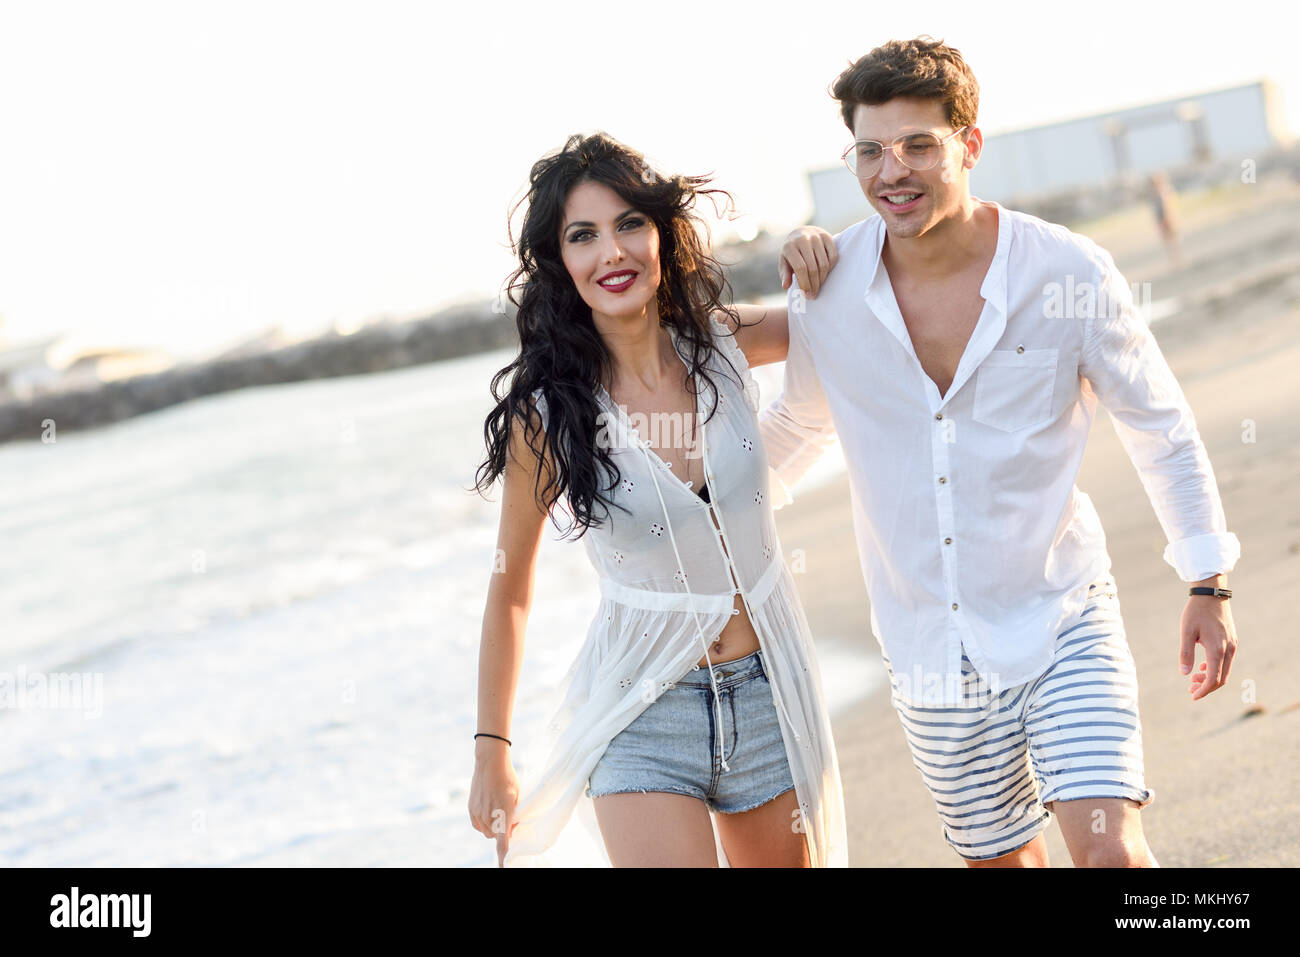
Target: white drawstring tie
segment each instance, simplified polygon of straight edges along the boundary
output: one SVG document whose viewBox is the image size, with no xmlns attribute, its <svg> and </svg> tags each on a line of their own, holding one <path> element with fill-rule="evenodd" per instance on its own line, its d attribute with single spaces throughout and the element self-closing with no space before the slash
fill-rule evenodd
<svg viewBox="0 0 1300 957">
<path fill-rule="evenodd" d="M 691 611 L 703 646 L 713 692 L 717 722 L 715 726 L 719 760 L 724 771 L 730 770 L 722 751 L 722 720 L 719 696 L 713 664 L 708 653 L 708 643 L 698 618 L 698 612 L 692 603 Z M 688 594 L 692 594 L 687 580 L 688 576 L 675 541 L 672 525 L 657 477 L 657 468 L 650 454 L 647 443 L 637 438 L 636 443 L 646 457 L 652 479 L 664 513 L 666 526 L 682 578 Z"/>
</svg>

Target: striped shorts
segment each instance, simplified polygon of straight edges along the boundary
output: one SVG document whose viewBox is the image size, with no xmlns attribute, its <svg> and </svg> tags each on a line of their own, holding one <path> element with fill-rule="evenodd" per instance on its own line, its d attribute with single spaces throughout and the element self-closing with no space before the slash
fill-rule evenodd
<svg viewBox="0 0 1300 957">
<path fill-rule="evenodd" d="M 963 859 L 980 860 L 1002 856 L 1025 845 L 1050 824 L 1046 803 L 1087 798 L 1127 798 L 1145 808 L 1155 797 L 1145 785 L 1135 665 L 1126 640 L 1115 583 L 1109 576 L 1091 584 L 1085 609 L 1056 637 L 1053 661 L 1039 678 L 994 694 L 979 692 L 980 678 L 963 653 L 963 693 L 982 706 L 962 708 L 915 708 L 892 696 L 916 765 L 936 804 L 945 839 Z M 897 692 L 897 682 L 890 671 L 891 687 Z"/>
</svg>

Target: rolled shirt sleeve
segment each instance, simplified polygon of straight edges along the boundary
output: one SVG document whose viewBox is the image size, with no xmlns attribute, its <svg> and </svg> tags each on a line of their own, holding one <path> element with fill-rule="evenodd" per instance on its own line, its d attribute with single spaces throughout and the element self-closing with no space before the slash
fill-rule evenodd
<svg viewBox="0 0 1300 957">
<path fill-rule="evenodd" d="M 789 351 L 785 366 L 782 394 L 761 412 L 759 418 L 760 430 L 769 462 L 773 506 L 778 509 L 793 500 L 790 490 L 816 463 L 834 442 L 836 434 L 830 411 L 814 362 L 810 346 L 803 328 L 805 302 L 796 282 L 792 282 L 788 298 Z"/>
<path fill-rule="evenodd" d="M 1184 581 L 1193 582 L 1231 571 L 1241 553 L 1238 537 L 1228 530 L 1213 470 L 1185 396 L 1148 326 L 1136 312 L 1131 290 L 1108 252 L 1096 246 L 1093 288 L 1096 292 L 1092 306 L 1083 306 L 1085 327 L 1080 373 L 1091 385 L 1099 401 L 1111 414 L 1119 439 L 1133 463 L 1168 541 L 1163 557 Z"/>
</svg>

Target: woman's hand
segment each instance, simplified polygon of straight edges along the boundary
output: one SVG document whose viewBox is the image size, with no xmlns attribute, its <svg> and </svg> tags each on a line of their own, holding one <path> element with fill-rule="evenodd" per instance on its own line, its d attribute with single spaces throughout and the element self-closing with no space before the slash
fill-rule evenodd
<svg viewBox="0 0 1300 957">
<path fill-rule="evenodd" d="M 782 289 L 789 289 L 792 276 L 798 280 L 800 289 L 810 298 L 815 298 L 820 286 L 834 266 L 838 257 L 832 235 L 820 227 L 805 226 L 791 231 L 782 247 L 779 268 Z"/>
<path fill-rule="evenodd" d="M 515 826 L 515 813 L 519 792 L 519 783 L 509 755 L 509 745 L 494 738 L 478 738 L 476 742 L 475 770 L 471 785 L 468 809 L 473 826 L 486 837 L 496 839 L 498 866 L 500 867 L 508 849 L 509 840 Z"/>
</svg>

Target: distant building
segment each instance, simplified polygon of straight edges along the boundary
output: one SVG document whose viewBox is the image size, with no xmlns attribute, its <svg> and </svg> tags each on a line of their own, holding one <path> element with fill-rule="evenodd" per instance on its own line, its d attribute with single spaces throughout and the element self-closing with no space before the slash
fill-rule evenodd
<svg viewBox="0 0 1300 957">
<path fill-rule="evenodd" d="M 22 344 L 0 343 L 0 400 L 7 398 L 24 398 L 51 386 L 59 378 L 60 372 L 50 364 L 49 352 L 62 337 L 54 336 Z"/>
<path fill-rule="evenodd" d="M 1245 161 L 1290 142 L 1282 119 L 1278 89 L 1266 79 L 1250 84 L 986 137 L 981 158 L 971 174 L 972 195 L 1005 204 L 1043 198 L 1064 192 L 1103 188 L 1112 183 L 1132 182 L 1157 169 L 1174 170 L 1215 161 Z M 855 178 L 841 165 L 808 173 L 815 207 L 813 223 L 834 233 L 874 213 Z"/>
<path fill-rule="evenodd" d="M 92 385 L 162 371 L 172 367 L 176 362 L 168 353 L 157 349 L 104 347 L 100 348 L 84 348 L 64 367 L 56 385 L 60 389 L 81 388 Z"/>
<path fill-rule="evenodd" d="M 174 358 L 161 350 L 90 345 L 74 335 L 61 334 L 23 343 L 0 343 L 0 401 L 7 399 L 25 400 L 40 394 L 79 388 L 100 383 L 163 370 L 174 365 Z"/>
</svg>

